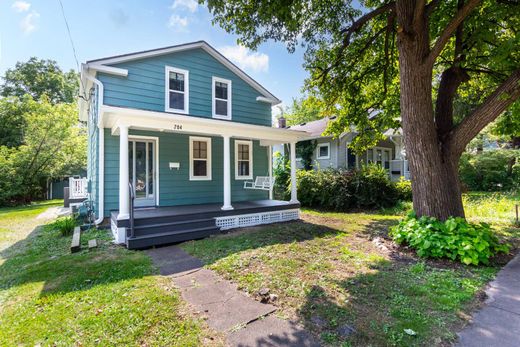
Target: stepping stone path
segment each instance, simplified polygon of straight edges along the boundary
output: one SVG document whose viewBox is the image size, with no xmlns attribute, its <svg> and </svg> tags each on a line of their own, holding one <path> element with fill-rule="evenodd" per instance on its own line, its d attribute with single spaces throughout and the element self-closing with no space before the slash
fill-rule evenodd
<svg viewBox="0 0 520 347">
<path fill-rule="evenodd" d="M 459 340 L 456 346 L 461 347 L 492 347 L 496 346 L 505 347 L 515 347 L 520 346 L 520 253 L 515 258 L 506 265 L 498 274 L 495 280 L 490 283 L 486 293 L 488 297 L 486 301 L 486 305 L 473 316 L 472 323 L 459 333 Z"/>
<path fill-rule="evenodd" d="M 159 267 L 161 275 L 170 277 L 175 285 L 180 289 L 182 297 L 199 312 L 203 312 L 207 319 L 207 323 L 210 327 L 227 335 L 228 343 L 232 346 L 294 346 L 311 347 L 319 345 L 312 335 L 296 324 L 276 317 L 272 313 L 277 309 L 273 305 L 261 303 L 247 296 L 238 289 L 236 285 L 218 276 L 215 272 L 203 268 L 203 263 L 198 259 L 188 254 L 176 246 L 171 246 L 152 249 L 147 251 L 153 260 L 155 265 Z"/>
</svg>

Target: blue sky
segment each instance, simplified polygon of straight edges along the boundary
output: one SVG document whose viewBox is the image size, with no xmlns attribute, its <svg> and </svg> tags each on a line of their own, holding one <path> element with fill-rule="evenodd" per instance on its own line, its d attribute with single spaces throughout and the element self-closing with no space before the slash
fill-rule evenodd
<svg viewBox="0 0 520 347">
<path fill-rule="evenodd" d="M 236 37 L 211 24 L 212 17 L 206 7 L 198 5 L 196 0 L 129 0 L 121 1 L 91 0 L 87 1 L 71 0 L 62 0 L 80 63 L 92 59 L 200 40 L 205 40 L 220 51 L 288 105 L 293 97 L 299 97 L 306 73 L 302 67 L 304 51 L 300 48 L 290 55 L 282 44 L 270 42 L 264 44 L 254 53 L 236 45 Z M 0 0 L 0 75 L 19 61 L 25 61 L 32 56 L 56 60 L 63 69 L 76 69 L 76 65 L 58 0 Z"/>
</svg>

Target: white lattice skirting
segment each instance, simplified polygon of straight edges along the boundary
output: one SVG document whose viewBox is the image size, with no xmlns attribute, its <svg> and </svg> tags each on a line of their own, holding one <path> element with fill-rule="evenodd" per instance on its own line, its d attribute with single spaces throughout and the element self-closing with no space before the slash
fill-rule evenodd
<svg viewBox="0 0 520 347">
<path fill-rule="evenodd" d="M 216 217 L 216 225 L 222 230 L 228 230 L 228 229 L 266 224 L 294 220 L 299 219 L 299 209 L 292 209 L 288 210 L 279 211 L 271 212 L 264 212 L 251 214 L 247 214 L 234 216 Z"/>
</svg>

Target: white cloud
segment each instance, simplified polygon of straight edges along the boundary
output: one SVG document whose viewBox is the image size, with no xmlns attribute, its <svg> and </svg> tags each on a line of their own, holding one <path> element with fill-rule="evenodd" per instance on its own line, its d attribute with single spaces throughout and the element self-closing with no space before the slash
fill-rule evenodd
<svg viewBox="0 0 520 347">
<path fill-rule="evenodd" d="M 196 11 L 198 7 L 198 2 L 195 0 L 174 0 L 174 1 L 171 7 L 172 10 L 179 9 L 186 9 L 190 12 L 192 13 L 196 12 Z"/>
<path fill-rule="evenodd" d="M 28 11 L 31 6 L 31 4 L 27 2 L 19 0 L 13 3 L 11 7 L 12 8 L 17 12 L 24 12 Z"/>
<path fill-rule="evenodd" d="M 168 23 L 168 27 L 169 27 L 177 31 L 185 31 L 189 23 L 189 21 L 187 17 L 182 17 L 178 15 L 174 14 L 170 16 Z"/>
<path fill-rule="evenodd" d="M 36 23 L 41 14 L 37 13 L 39 12 L 33 11 L 32 12 L 28 14 L 22 19 L 20 23 L 20 27 L 25 34 L 29 34 L 35 30 L 37 26 Z"/>
<path fill-rule="evenodd" d="M 245 70 L 251 70 L 257 72 L 267 72 L 269 67 L 269 56 L 263 53 L 252 52 L 243 46 L 224 46 L 219 49 L 220 52 L 229 59 L 237 64 L 241 68 Z"/>
</svg>

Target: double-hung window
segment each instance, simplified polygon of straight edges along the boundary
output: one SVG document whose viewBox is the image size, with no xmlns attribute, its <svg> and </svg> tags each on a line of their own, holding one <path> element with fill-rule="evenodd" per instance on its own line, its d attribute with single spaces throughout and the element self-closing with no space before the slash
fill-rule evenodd
<svg viewBox="0 0 520 347">
<path fill-rule="evenodd" d="M 212 108 L 213 118 L 225 119 L 230 120 L 231 118 L 231 89 L 232 87 L 231 82 L 232 81 L 216 77 L 212 77 Z"/>
<path fill-rule="evenodd" d="M 170 112 L 184 113 L 189 114 L 189 71 L 172 67 L 166 66 L 166 79 L 165 84 L 166 88 L 165 101 L 165 111 Z"/>
<path fill-rule="evenodd" d="M 252 145 L 252 141 L 235 140 L 235 179 L 252 179 L 253 175 L 253 170 Z"/>
<path fill-rule="evenodd" d="M 190 165 L 189 169 L 190 173 L 190 180 L 211 180 L 211 138 L 199 137 L 190 137 L 190 144 L 189 148 L 190 152 Z"/>
<path fill-rule="evenodd" d="M 317 159 L 330 159 L 330 143 L 322 143 L 317 145 Z"/>
</svg>

